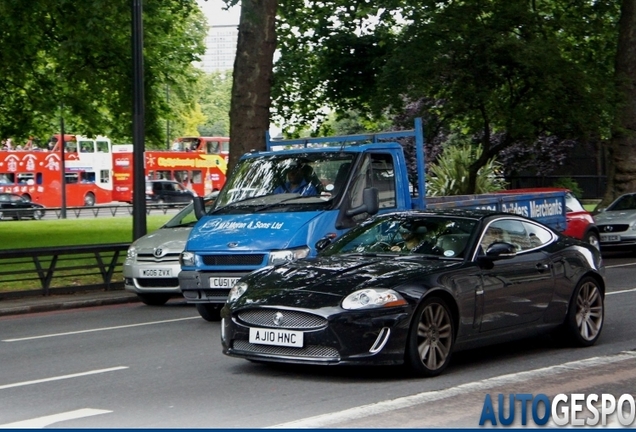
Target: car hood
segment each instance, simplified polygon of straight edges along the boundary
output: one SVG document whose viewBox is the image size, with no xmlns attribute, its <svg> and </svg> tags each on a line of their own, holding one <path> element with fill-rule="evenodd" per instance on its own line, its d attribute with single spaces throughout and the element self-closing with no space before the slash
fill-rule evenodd
<svg viewBox="0 0 636 432">
<path fill-rule="evenodd" d="M 188 240 L 187 250 L 201 252 L 227 251 L 230 243 L 233 252 L 278 250 L 288 248 L 308 245 L 311 232 L 315 230 L 322 232 L 328 232 L 326 228 L 319 228 L 318 224 L 323 224 L 329 218 L 321 217 L 326 213 L 321 211 L 307 211 L 303 212 L 288 212 L 281 217 L 281 213 L 256 213 L 237 215 L 213 215 L 202 218 L 194 228 Z"/>
<path fill-rule="evenodd" d="M 246 293 L 234 303 L 233 308 L 258 305 L 265 306 L 280 306 L 312 308 L 338 306 L 343 298 L 349 294 L 360 289 L 372 287 L 393 288 L 400 292 L 400 285 L 406 286 L 416 278 L 421 284 L 426 274 L 433 275 L 437 272 L 441 273 L 450 268 L 460 266 L 463 262 L 451 260 L 433 260 L 423 257 L 398 257 L 386 255 L 375 257 L 365 257 L 361 255 L 341 255 L 330 257 L 323 257 L 301 260 L 284 265 L 265 268 L 252 273 L 241 280 L 249 285 Z"/>
<path fill-rule="evenodd" d="M 136 240 L 133 244 L 137 249 L 138 251 L 149 250 L 153 250 L 160 247 L 166 251 L 174 251 L 181 252 L 184 248 L 192 227 L 178 227 L 176 228 L 161 228 Z"/>
<path fill-rule="evenodd" d="M 627 210 L 607 211 L 607 210 L 594 216 L 596 224 L 629 224 L 636 221 L 636 210 Z"/>
</svg>

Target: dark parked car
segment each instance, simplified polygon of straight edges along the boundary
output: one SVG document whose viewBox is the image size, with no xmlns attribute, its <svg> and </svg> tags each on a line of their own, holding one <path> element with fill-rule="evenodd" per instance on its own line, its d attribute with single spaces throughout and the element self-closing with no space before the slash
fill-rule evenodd
<svg viewBox="0 0 636 432">
<path fill-rule="evenodd" d="M 25 218 L 36 219 L 41 219 L 45 213 L 45 207 L 39 204 L 34 203 L 20 195 L 9 193 L 0 193 L 0 219 L 5 218 L 11 218 L 16 220 Z"/>
<path fill-rule="evenodd" d="M 146 182 L 146 195 L 147 201 L 151 203 L 166 204 L 187 203 L 191 202 L 196 195 L 194 191 L 188 189 L 182 184 L 176 181 L 170 180 L 153 180 Z"/>
<path fill-rule="evenodd" d="M 599 339 L 604 319 L 605 271 L 599 250 L 585 242 L 560 234 L 533 220 L 510 214 L 469 211 L 397 213 L 375 217 L 356 227 L 324 249 L 317 257 L 264 268 L 241 278 L 232 288 L 222 312 L 222 343 L 225 354 L 254 361 L 317 364 L 408 364 L 417 375 L 434 376 L 443 371 L 456 351 L 525 337 L 549 330 L 567 345 L 590 346 Z"/>
</svg>

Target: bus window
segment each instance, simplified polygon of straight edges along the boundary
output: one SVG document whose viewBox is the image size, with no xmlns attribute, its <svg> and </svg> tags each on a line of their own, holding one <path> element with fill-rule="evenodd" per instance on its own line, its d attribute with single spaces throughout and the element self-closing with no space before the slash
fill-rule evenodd
<svg viewBox="0 0 636 432">
<path fill-rule="evenodd" d="M 0 184 L 13 184 L 15 180 L 15 174 L 13 173 L 0 173 Z"/>
<path fill-rule="evenodd" d="M 18 183 L 23 184 L 34 184 L 35 175 L 32 173 L 20 173 L 17 175 Z"/>
<path fill-rule="evenodd" d="M 100 152 L 108 153 L 110 151 L 109 148 L 109 142 L 107 141 L 98 141 L 96 142 L 97 146 L 97 151 Z"/>
<path fill-rule="evenodd" d="M 226 141 L 221 143 L 222 147 L 222 152 L 225 153 L 229 153 L 229 142 Z"/>
<path fill-rule="evenodd" d="M 201 170 L 193 170 L 192 172 L 191 183 L 195 184 L 199 184 L 203 183 L 203 179 L 202 172 Z"/>
<path fill-rule="evenodd" d="M 95 183 L 95 176 L 96 178 L 95 172 L 84 172 L 82 176 L 82 183 Z"/>
<path fill-rule="evenodd" d="M 206 153 L 209 154 L 219 154 L 220 152 L 220 143 L 217 141 L 207 141 L 206 144 Z"/>
<path fill-rule="evenodd" d="M 77 142 L 75 141 L 66 141 L 65 144 L 65 152 L 72 153 L 76 153 L 77 151 Z"/>
<path fill-rule="evenodd" d="M 100 183 L 107 183 L 109 182 L 110 174 L 109 176 L 110 172 L 109 170 L 101 170 L 100 173 Z"/>
<path fill-rule="evenodd" d="M 79 174 L 75 172 L 67 172 L 65 175 L 65 180 L 67 184 L 75 184 L 79 182 Z"/>
<path fill-rule="evenodd" d="M 78 144 L 79 148 L 82 153 L 90 153 L 94 152 L 94 145 L 93 141 L 80 141 Z"/>
<path fill-rule="evenodd" d="M 159 170 L 155 172 L 155 176 L 154 177 L 155 179 L 164 180 L 172 180 L 172 172 L 169 170 Z"/>
<path fill-rule="evenodd" d="M 190 178 L 189 171 L 185 170 L 175 170 L 174 173 L 174 179 L 179 182 L 185 184 L 187 184 Z"/>
</svg>

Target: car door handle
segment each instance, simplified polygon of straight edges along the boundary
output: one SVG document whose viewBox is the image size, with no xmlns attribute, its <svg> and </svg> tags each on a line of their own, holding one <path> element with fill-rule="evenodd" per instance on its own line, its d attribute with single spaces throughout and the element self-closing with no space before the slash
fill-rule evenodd
<svg viewBox="0 0 636 432">
<path fill-rule="evenodd" d="M 537 263 L 536 266 L 537 270 L 541 271 L 539 272 L 545 271 L 549 269 L 549 265 L 546 263 Z"/>
</svg>

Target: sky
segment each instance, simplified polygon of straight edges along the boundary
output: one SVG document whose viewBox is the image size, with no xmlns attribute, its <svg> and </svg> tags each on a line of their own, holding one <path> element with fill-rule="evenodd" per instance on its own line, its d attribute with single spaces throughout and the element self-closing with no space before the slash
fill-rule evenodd
<svg viewBox="0 0 636 432">
<path fill-rule="evenodd" d="M 210 25 L 238 25 L 240 16 L 240 4 L 232 7 L 228 10 L 224 10 L 225 4 L 222 0 L 197 0 L 197 2 L 206 16 Z"/>
</svg>

